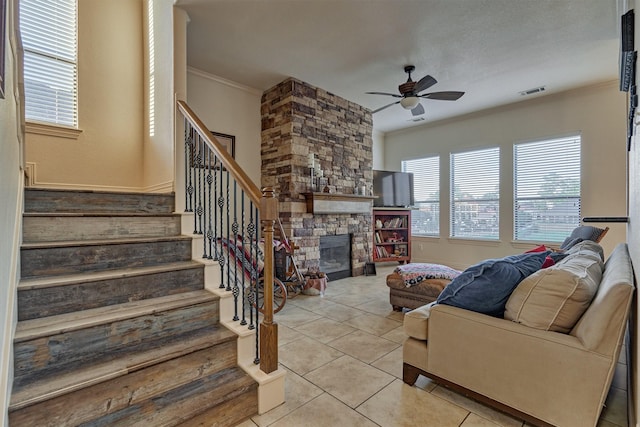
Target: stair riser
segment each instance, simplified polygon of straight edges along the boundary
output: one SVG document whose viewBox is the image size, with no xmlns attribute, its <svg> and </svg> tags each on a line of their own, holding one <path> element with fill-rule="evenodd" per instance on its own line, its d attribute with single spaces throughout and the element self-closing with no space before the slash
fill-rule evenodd
<svg viewBox="0 0 640 427">
<path fill-rule="evenodd" d="M 14 343 L 14 363 L 15 385 L 23 386 L 33 379 L 37 379 L 43 375 L 53 374 L 77 365 L 123 357 L 129 352 L 140 351 L 146 348 L 155 348 L 164 342 L 200 329 L 214 326 L 218 321 L 218 300 L 164 312 L 155 313 L 105 324 L 65 332 L 55 335 Z"/>
<path fill-rule="evenodd" d="M 230 341 L 137 371 L 124 376 L 42 402 L 10 413 L 9 420 L 11 425 L 56 426 L 89 423 L 93 420 L 108 421 L 114 412 L 121 418 L 127 411 L 134 415 L 142 404 L 155 396 L 164 395 L 191 382 L 234 367 L 236 363 L 236 341 Z"/>
<path fill-rule="evenodd" d="M 48 213 L 59 212 L 70 212 L 137 213 L 172 213 L 174 209 L 174 194 L 155 194 L 119 193 L 64 190 L 49 190 L 27 189 L 25 195 L 24 208 L 26 212 L 44 212 Z"/>
<path fill-rule="evenodd" d="M 228 369 L 209 376 L 200 378 L 172 391 L 110 415 L 106 417 L 87 424 L 87 426 L 96 427 L 116 425 L 125 425 L 129 427 L 167 426 L 176 426 L 210 408 L 214 408 L 215 416 L 207 421 L 206 426 L 230 426 L 236 424 L 223 422 L 233 417 L 246 418 L 246 413 L 234 414 L 225 413 L 231 402 L 247 400 L 254 403 L 254 407 L 250 414 L 256 413 L 257 407 L 257 384 L 237 370 Z"/>
<path fill-rule="evenodd" d="M 157 265 L 168 262 L 187 261 L 191 259 L 191 242 L 188 238 L 164 241 L 115 244 L 89 245 L 66 247 L 38 248 L 21 248 L 21 278 L 27 278 L 53 276 L 127 268 Z"/>
<path fill-rule="evenodd" d="M 181 233 L 179 216 L 126 217 L 82 216 L 60 216 L 34 217 L 24 216 L 23 221 L 23 242 L 27 243 L 34 242 L 46 242 L 112 239 L 148 237 L 175 236 Z"/>
<path fill-rule="evenodd" d="M 18 291 L 18 320 L 27 320 L 105 306 L 187 292 L 203 289 L 204 277 L 204 268 L 200 266 L 194 268 L 128 277 L 121 277 L 113 279 L 39 289 L 26 289 Z"/>
</svg>

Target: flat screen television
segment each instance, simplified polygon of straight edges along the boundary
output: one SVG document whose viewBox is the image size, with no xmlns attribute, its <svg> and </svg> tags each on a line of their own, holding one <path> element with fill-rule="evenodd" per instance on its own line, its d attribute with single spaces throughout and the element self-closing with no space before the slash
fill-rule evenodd
<svg viewBox="0 0 640 427">
<path fill-rule="evenodd" d="M 414 205 L 413 182 L 413 173 L 391 171 L 373 170 L 373 185 L 374 207 L 408 207 Z"/>
<path fill-rule="evenodd" d="M 635 84 L 635 71 L 637 54 L 634 47 L 634 9 L 630 10 L 621 17 L 620 53 L 619 69 L 620 73 L 620 90 L 628 93 Z"/>
</svg>

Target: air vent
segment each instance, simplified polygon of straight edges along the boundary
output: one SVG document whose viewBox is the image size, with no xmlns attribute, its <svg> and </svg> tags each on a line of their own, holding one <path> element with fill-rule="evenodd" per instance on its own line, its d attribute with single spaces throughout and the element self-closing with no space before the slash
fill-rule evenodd
<svg viewBox="0 0 640 427">
<path fill-rule="evenodd" d="M 545 86 L 540 86 L 542 87 L 539 87 L 523 91 L 519 92 L 521 96 L 525 96 L 534 94 L 538 93 L 543 92 L 547 89 L 546 88 Z"/>
</svg>

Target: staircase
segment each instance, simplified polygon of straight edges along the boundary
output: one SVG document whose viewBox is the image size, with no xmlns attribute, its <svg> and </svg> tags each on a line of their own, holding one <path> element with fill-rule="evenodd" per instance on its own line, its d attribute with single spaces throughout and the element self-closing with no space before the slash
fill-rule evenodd
<svg viewBox="0 0 640 427">
<path fill-rule="evenodd" d="M 18 290 L 18 321 L 14 341 L 14 381 L 9 413 L 10 426 L 94 426 L 115 425 L 148 426 L 235 425 L 258 412 L 258 385 L 237 364 L 237 337 L 219 323 L 219 297 L 204 289 L 204 266 L 191 258 L 192 238 L 180 235 L 180 216 L 174 214 L 173 194 L 142 194 L 26 189 L 21 256 L 21 280 Z"/>
</svg>

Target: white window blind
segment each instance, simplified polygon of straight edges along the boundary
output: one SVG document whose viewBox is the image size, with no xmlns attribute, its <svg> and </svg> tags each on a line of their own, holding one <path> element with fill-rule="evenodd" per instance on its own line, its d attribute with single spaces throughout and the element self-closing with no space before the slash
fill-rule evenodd
<svg viewBox="0 0 640 427">
<path fill-rule="evenodd" d="M 411 231 L 413 235 L 432 236 L 439 236 L 440 208 L 440 193 L 439 168 L 440 156 L 433 156 L 431 157 L 402 161 L 402 171 L 413 173 L 414 179 L 414 195 L 415 205 L 418 209 L 411 212 Z"/>
<path fill-rule="evenodd" d="M 514 145 L 514 240 L 553 242 L 562 242 L 580 222 L 581 194 L 580 174 L 581 140 L 579 136 L 569 137 Z"/>
<path fill-rule="evenodd" d="M 451 237 L 488 239 L 499 239 L 499 148 L 494 148 L 451 154 L 451 188 L 450 233 Z"/>
<path fill-rule="evenodd" d="M 20 28 L 24 51 L 24 71 L 25 113 L 27 120 L 77 127 L 77 19 L 76 0 L 20 0 Z"/>
</svg>

